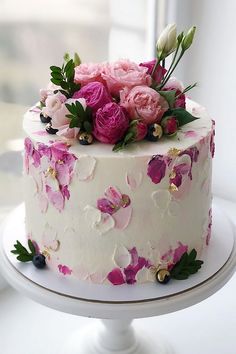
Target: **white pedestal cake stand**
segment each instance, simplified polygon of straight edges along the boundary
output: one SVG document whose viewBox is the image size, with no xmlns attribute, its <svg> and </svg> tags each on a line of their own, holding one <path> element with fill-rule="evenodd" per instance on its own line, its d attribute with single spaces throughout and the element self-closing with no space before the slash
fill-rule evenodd
<svg viewBox="0 0 236 354">
<path fill-rule="evenodd" d="M 19 206 L 6 220 L 3 232 L 3 241 L 0 247 L 0 263 L 6 278 L 15 288 L 39 303 L 61 311 L 76 315 L 103 319 L 101 324 L 73 334 L 68 340 L 61 352 L 61 354 L 142 354 L 162 354 L 173 353 L 172 349 L 165 343 L 161 342 L 159 338 L 149 338 L 145 333 L 135 335 L 131 322 L 135 318 L 141 318 L 165 314 L 185 308 L 200 302 L 214 293 L 224 285 L 233 274 L 236 264 L 236 245 L 234 231 L 230 222 L 220 209 L 215 206 L 213 208 L 213 235 L 210 245 L 202 256 L 204 262 L 202 270 L 185 281 L 172 281 L 165 285 L 155 284 L 107 286 L 83 282 L 56 274 L 47 269 L 39 270 L 35 269 L 32 264 L 24 264 L 17 261 L 14 255 L 10 252 L 16 239 L 26 244 L 24 228 L 24 206 Z"/>
</svg>

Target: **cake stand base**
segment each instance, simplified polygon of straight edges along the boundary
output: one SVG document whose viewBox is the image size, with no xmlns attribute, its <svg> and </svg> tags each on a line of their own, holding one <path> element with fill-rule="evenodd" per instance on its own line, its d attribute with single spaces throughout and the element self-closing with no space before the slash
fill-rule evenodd
<svg viewBox="0 0 236 354">
<path fill-rule="evenodd" d="M 170 346 L 162 338 L 154 339 L 148 336 L 148 333 L 139 333 L 139 331 L 135 331 L 132 324 L 131 325 L 132 320 L 127 321 L 123 320 L 102 320 L 93 326 L 89 326 L 83 330 L 74 332 L 66 342 L 60 354 L 145 354 L 173 354 L 174 352 Z"/>
<path fill-rule="evenodd" d="M 99 318 L 103 320 L 94 325 L 74 333 L 68 340 L 64 342 L 60 354 L 170 354 L 174 353 L 171 347 L 160 339 L 158 335 L 150 339 L 147 334 L 142 331 L 135 330 L 131 323 L 134 318 L 141 318 L 166 314 L 191 306 L 207 298 L 221 288 L 233 275 L 236 265 L 236 245 L 234 228 L 222 211 L 217 206 L 213 206 L 213 238 L 205 256 L 203 255 L 204 265 L 199 273 L 182 282 L 174 281 L 164 286 L 155 284 L 133 285 L 123 285 L 119 287 L 98 285 L 61 278 L 47 268 L 42 272 L 38 271 L 30 264 L 23 264 L 17 261 L 10 251 L 16 239 L 24 242 L 26 238 L 24 227 L 24 211 L 22 207 L 17 208 L 6 220 L 2 240 L 0 244 L 0 265 L 4 275 L 9 283 L 28 297 L 42 304 L 57 310 L 80 316 Z"/>
</svg>

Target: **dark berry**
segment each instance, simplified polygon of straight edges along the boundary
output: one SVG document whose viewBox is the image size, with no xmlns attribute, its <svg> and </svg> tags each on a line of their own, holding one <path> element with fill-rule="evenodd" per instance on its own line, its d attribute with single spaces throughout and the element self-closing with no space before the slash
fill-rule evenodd
<svg viewBox="0 0 236 354">
<path fill-rule="evenodd" d="M 162 127 L 159 124 L 155 123 L 150 125 L 149 124 L 147 134 L 145 138 L 146 139 L 150 141 L 156 142 L 157 141 L 162 137 L 163 133 Z"/>
<path fill-rule="evenodd" d="M 45 117 L 41 112 L 40 115 L 40 119 L 42 123 L 50 123 L 51 122 L 51 118 L 49 116 Z"/>
<path fill-rule="evenodd" d="M 88 145 L 92 144 L 93 140 L 93 136 L 90 134 L 86 132 L 83 132 L 79 134 L 78 139 L 80 144 L 83 145 Z"/>
<path fill-rule="evenodd" d="M 53 129 L 52 126 L 51 122 L 50 122 L 48 123 L 47 123 L 46 127 L 46 131 L 50 134 L 55 134 L 59 131 L 57 129 Z"/>
<path fill-rule="evenodd" d="M 168 283 L 171 278 L 170 273 L 167 269 L 160 269 L 156 274 L 156 280 L 160 283 L 164 284 Z"/>
<path fill-rule="evenodd" d="M 32 261 L 35 267 L 41 269 L 45 267 L 46 265 L 45 256 L 42 254 L 38 254 L 34 256 Z"/>
</svg>

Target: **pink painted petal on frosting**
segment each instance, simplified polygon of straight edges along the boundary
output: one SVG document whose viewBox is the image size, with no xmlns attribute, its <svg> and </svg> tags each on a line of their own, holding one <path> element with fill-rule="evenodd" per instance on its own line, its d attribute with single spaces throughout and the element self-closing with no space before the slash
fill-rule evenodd
<svg viewBox="0 0 236 354">
<path fill-rule="evenodd" d="M 118 268 L 113 269 L 108 275 L 107 278 L 113 285 L 121 285 L 125 283 L 125 281 L 122 273 L 120 269 Z"/>
<path fill-rule="evenodd" d="M 38 196 L 39 203 L 40 209 L 40 210 L 42 213 L 46 213 L 46 212 L 48 208 L 48 201 L 46 197 L 43 193 L 40 193 Z"/>
<path fill-rule="evenodd" d="M 69 185 L 70 181 L 70 177 L 69 168 L 67 164 L 63 163 L 57 163 L 56 165 L 57 179 L 60 185 L 62 186 Z"/>
<path fill-rule="evenodd" d="M 48 186 L 46 186 L 46 190 L 48 197 L 49 201 L 54 205 L 54 207 L 60 211 L 62 211 L 64 207 L 64 199 L 62 194 L 61 191 L 52 191 L 50 187 Z"/>
<path fill-rule="evenodd" d="M 35 135 L 44 136 L 48 136 L 48 135 L 47 131 L 43 130 L 39 130 L 41 131 L 36 131 L 32 133 Z"/>
<path fill-rule="evenodd" d="M 126 181 L 128 185 L 131 190 L 131 191 L 135 191 L 140 185 L 142 181 L 142 173 L 140 172 L 134 173 L 130 172 L 128 173 L 127 173 L 126 177 Z"/>
<path fill-rule="evenodd" d="M 59 264 L 58 266 L 59 272 L 65 275 L 71 275 L 72 271 L 68 266 Z"/>
<path fill-rule="evenodd" d="M 122 199 L 122 195 L 118 189 L 114 187 L 110 187 L 106 189 L 105 194 L 106 198 L 107 198 L 113 203 L 118 206 L 119 206 Z"/>
<path fill-rule="evenodd" d="M 112 215 L 114 220 L 115 220 L 115 228 L 122 230 L 123 230 L 128 227 L 132 214 L 132 209 L 131 205 L 128 206 L 124 208 L 121 208 L 116 212 Z"/>
<path fill-rule="evenodd" d="M 117 210 L 116 209 L 113 203 L 109 200 L 105 198 L 101 198 L 97 200 L 97 207 L 101 212 L 111 214 L 109 215 L 115 214 L 113 213 Z"/>
</svg>

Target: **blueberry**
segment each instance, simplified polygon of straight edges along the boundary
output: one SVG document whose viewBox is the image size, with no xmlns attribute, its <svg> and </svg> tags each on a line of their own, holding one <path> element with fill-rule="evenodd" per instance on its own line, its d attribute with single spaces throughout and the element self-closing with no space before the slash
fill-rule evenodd
<svg viewBox="0 0 236 354">
<path fill-rule="evenodd" d="M 45 257 L 43 254 L 38 254 L 34 256 L 32 261 L 35 267 L 41 269 L 45 267 L 46 266 Z"/>
<path fill-rule="evenodd" d="M 47 123 L 46 127 L 46 131 L 50 134 L 56 134 L 58 130 L 57 129 L 53 129 L 52 126 L 51 122 L 50 122 L 48 123 Z"/>
<path fill-rule="evenodd" d="M 51 122 L 51 118 L 47 116 L 46 118 L 41 112 L 40 114 L 40 119 L 42 123 L 50 123 Z"/>
</svg>

